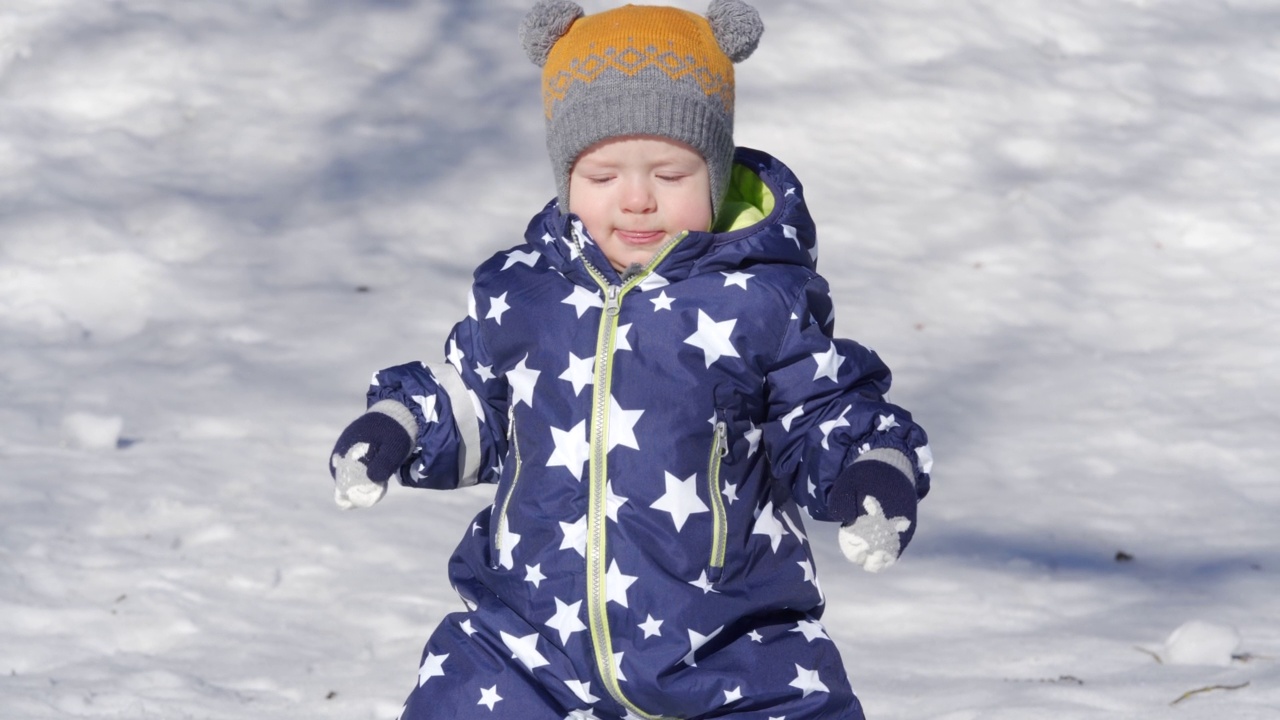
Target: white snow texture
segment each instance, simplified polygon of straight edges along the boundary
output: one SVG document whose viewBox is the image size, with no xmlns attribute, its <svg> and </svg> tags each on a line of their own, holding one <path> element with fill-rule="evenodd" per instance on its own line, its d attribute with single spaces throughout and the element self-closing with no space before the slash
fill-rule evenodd
<svg viewBox="0 0 1280 720">
<path fill-rule="evenodd" d="M 413 359 L 440 362 L 446 330 L 466 312 L 470 270 L 520 237 L 530 216 L 555 194 L 544 144 L 537 69 L 525 59 L 515 30 L 533 0 L 259 0 L 255 2 L 4 0 L 0 26 L 0 718 L 65 718 L 393 718 L 416 679 L 422 643 L 443 614 L 462 608 L 444 576 L 447 556 L 492 487 L 445 493 L 393 488 L 377 507 L 351 514 L 335 509 L 327 466 L 337 433 L 363 410 L 369 372 Z M 1280 412 L 1280 111 L 1278 0 L 756 0 L 767 29 L 756 53 L 738 67 L 737 142 L 769 151 L 796 169 L 820 231 L 820 268 L 833 287 L 839 333 L 875 347 L 894 370 L 894 398 L 928 428 L 937 461 L 913 543 L 892 569 L 870 576 L 842 558 L 834 526 L 809 525 L 828 603 L 823 621 L 873 719 L 1272 718 L 1280 711 L 1280 532 Z"/>
</svg>

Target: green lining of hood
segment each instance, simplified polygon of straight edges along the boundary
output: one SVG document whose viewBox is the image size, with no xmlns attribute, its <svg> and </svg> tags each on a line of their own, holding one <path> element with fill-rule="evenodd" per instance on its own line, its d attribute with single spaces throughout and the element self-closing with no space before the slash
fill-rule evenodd
<svg viewBox="0 0 1280 720">
<path fill-rule="evenodd" d="M 743 165 L 735 164 L 732 170 L 728 190 L 712 229 L 716 233 L 726 233 L 752 226 L 762 221 L 772 213 L 775 203 L 775 198 L 760 176 Z"/>
</svg>

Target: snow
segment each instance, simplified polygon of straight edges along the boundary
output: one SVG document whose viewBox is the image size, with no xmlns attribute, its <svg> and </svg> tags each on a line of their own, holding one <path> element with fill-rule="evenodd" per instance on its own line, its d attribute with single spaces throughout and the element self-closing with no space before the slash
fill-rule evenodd
<svg viewBox="0 0 1280 720">
<path fill-rule="evenodd" d="M 1207 665 L 1228 666 L 1232 664 L 1241 643 L 1241 638 L 1236 628 L 1197 620 L 1192 620 L 1179 627 L 1170 635 L 1165 644 L 1165 662 L 1178 665 Z"/>
<path fill-rule="evenodd" d="M 0 712 L 5 718 L 393 718 L 416 677 L 422 644 L 438 619 L 461 606 L 444 577 L 448 553 L 492 489 L 440 493 L 393 488 L 377 507 L 344 513 L 335 506 L 326 464 L 337 432 L 360 411 L 370 371 L 411 359 L 440 360 L 445 332 L 464 313 L 470 269 L 516 239 L 553 190 L 543 145 L 536 76 L 514 35 L 527 2 L 265 0 L 254 2 L 7 0 L 0 22 Z M 768 29 L 757 54 L 739 67 L 738 141 L 781 156 L 804 179 L 838 309 L 838 331 L 875 347 L 896 371 L 894 397 L 928 427 L 937 461 L 915 541 L 896 567 L 872 576 L 843 561 L 833 527 L 810 526 L 829 606 L 824 621 L 872 718 L 1265 718 L 1280 710 L 1277 441 L 1280 436 L 1280 246 L 1269 240 L 1280 218 L 1280 95 L 1276 0 L 862 0 L 799 0 L 759 4 Z"/>
</svg>

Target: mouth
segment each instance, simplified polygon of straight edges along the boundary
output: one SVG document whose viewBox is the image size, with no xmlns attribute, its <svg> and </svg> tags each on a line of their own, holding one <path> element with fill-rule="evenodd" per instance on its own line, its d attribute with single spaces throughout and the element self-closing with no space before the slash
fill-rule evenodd
<svg viewBox="0 0 1280 720">
<path fill-rule="evenodd" d="M 666 232 L 659 230 L 648 231 L 636 230 L 615 230 L 616 235 L 627 244 L 638 245 L 647 245 L 661 240 L 666 237 Z"/>
</svg>

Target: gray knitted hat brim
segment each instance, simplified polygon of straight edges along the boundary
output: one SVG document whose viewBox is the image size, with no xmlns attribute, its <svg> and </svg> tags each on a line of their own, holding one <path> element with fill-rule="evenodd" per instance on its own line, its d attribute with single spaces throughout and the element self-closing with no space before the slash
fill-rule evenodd
<svg viewBox="0 0 1280 720">
<path fill-rule="evenodd" d="M 652 69 L 611 87 L 594 87 L 591 93 L 578 97 L 567 98 L 547 125 L 547 146 L 553 167 L 561 209 L 566 212 L 569 207 L 569 184 L 572 168 L 583 151 L 606 139 L 636 136 L 655 136 L 675 140 L 694 148 L 706 161 L 710 181 L 712 212 L 714 217 L 727 190 L 734 151 L 732 117 L 711 109 L 705 97 L 671 92 L 673 84 L 658 70 Z M 660 89 L 646 92 L 636 92 L 645 85 L 642 75 L 651 73 L 661 80 Z"/>
</svg>

